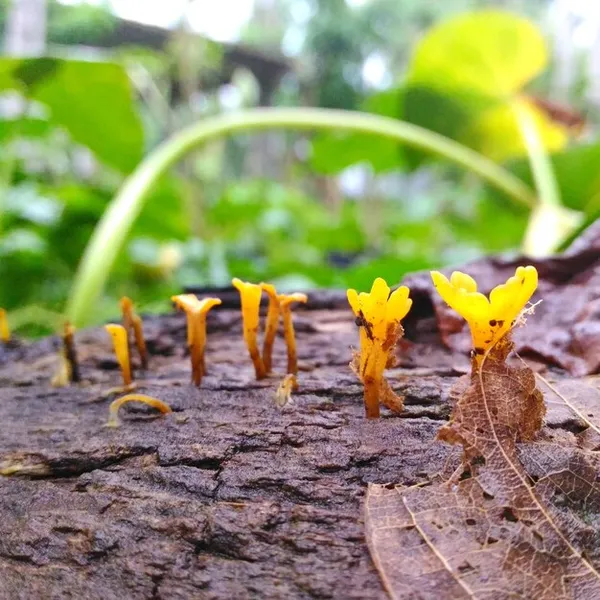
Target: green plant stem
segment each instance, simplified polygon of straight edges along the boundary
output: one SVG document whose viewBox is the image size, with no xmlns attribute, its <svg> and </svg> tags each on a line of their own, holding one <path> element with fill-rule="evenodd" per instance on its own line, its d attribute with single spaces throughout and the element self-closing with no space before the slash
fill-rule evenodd
<svg viewBox="0 0 600 600">
<path fill-rule="evenodd" d="M 235 133 L 267 129 L 292 128 L 298 130 L 344 130 L 380 136 L 437 154 L 473 172 L 508 195 L 513 201 L 532 207 L 535 203 L 535 196 L 526 184 L 494 162 L 456 142 L 425 129 L 402 121 L 370 114 L 347 111 L 312 108 L 269 108 L 248 110 L 206 119 L 179 132 L 152 152 L 127 179 L 103 215 L 88 244 L 78 269 L 67 307 L 67 318 L 77 326 L 90 320 L 89 315 L 131 227 L 142 208 L 147 193 L 162 175 L 189 151 L 211 140 Z"/>
<path fill-rule="evenodd" d="M 545 147 L 538 128 L 532 114 L 526 108 L 514 102 L 513 107 L 525 146 L 540 204 L 546 206 L 561 206 L 560 192 L 550 158 Z"/>
</svg>

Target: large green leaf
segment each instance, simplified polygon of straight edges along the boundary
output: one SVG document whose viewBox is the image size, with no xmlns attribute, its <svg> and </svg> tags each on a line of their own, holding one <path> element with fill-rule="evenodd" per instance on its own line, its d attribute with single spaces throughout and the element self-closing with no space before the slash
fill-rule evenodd
<svg viewBox="0 0 600 600">
<path fill-rule="evenodd" d="M 457 140 L 496 160 L 525 156 L 527 152 L 516 116 L 515 103 L 525 106 L 532 116 L 545 147 L 551 152 L 563 148 L 567 140 L 566 130 L 551 120 L 546 114 L 522 95 L 523 87 L 543 71 L 548 61 L 546 44 L 540 32 L 532 22 L 510 13 L 496 10 L 485 10 L 458 16 L 431 29 L 417 46 L 409 68 L 408 91 L 405 96 L 404 118 L 410 121 Z"/>
<path fill-rule="evenodd" d="M 468 90 L 495 98 L 503 97 L 508 98 L 517 92 L 527 83 L 542 72 L 547 62 L 547 48 L 540 31 L 529 21 L 510 13 L 496 10 L 485 10 L 465 14 L 444 22 L 430 30 L 417 47 L 410 66 L 408 79 L 411 83 L 446 89 Z"/>
<path fill-rule="evenodd" d="M 52 122 L 65 128 L 76 142 L 86 146 L 102 161 L 124 172 L 132 170 L 141 159 L 143 151 L 143 131 L 141 121 L 136 111 L 130 82 L 123 68 L 116 64 L 101 62 L 90 62 L 51 58 L 25 59 L 6 59 L 0 59 L 0 89 L 16 89 L 28 98 L 39 102 L 48 107 Z"/>
</svg>

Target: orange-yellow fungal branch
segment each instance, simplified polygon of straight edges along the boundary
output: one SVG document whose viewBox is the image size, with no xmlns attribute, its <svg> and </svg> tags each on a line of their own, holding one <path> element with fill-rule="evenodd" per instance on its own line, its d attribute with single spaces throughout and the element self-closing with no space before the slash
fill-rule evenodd
<svg viewBox="0 0 600 600">
<path fill-rule="evenodd" d="M 140 316 L 135 313 L 131 299 L 127 297 L 122 297 L 120 301 L 123 319 L 123 325 L 128 333 L 133 330 L 134 339 L 140 358 L 142 369 L 147 369 L 148 365 L 148 354 L 143 331 L 143 322 Z"/>
<path fill-rule="evenodd" d="M 120 421 L 118 417 L 118 411 L 123 405 L 129 402 L 138 402 L 146 404 L 158 410 L 163 414 L 167 414 L 172 412 L 171 407 L 166 403 L 156 398 L 142 394 L 132 393 L 124 396 L 113 401 L 109 408 L 109 418 L 106 426 L 111 427 L 117 427 L 120 425 Z"/>
<path fill-rule="evenodd" d="M 7 317 L 6 310 L 0 307 L 0 340 L 5 343 L 10 341 L 11 336 Z"/>
<path fill-rule="evenodd" d="M 256 379 L 263 379 L 267 373 L 265 366 L 260 354 L 258 343 L 259 314 L 261 295 L 262 291 L 261 286 L 241 281 L 240 279 L 234 278 L 231 283 L 240 292 L 243 323 L 244 338 L 255 369 Z"/>
<path fill-rule="evenodd" d="M 445 302 L 465 319 L 470 327 L 476 361 L 479 365 L 490 349 L 510 331 L 537 288 L 538 276 L 536 269 L 532 266 L 521 267 L 516 268 L 515 275 L 509 278 L 506 283 L 499 285 L 492 290 L 488 298 L 477 290 L 477 285 L 473 278 L 461 272 L 453 272 L 449 281 L 443 274 L 436 271 L 430 272 L 436 289 Z"/>
<path fill-rule="evenodd" d="M 390 294 L 390 288 L 382 278 L 376 278 L 369 293 L 358 293 L 353 288 L 347 291 L 348 300 L 356 318 L 356 323 L 360 330 L 360 354 L 352 364 L 364 385 L 364 399 L 367 418 L 376 418 L 380 416 L 380 402 L 393 409 L 400 410 L 402 406 L 402 399 L 394 395 L 384 378 L 384 371 L 396 342 L 403 332 L 400 323 L 410 309 L 413 301 L 408 298 L 409 290 L 405 285 L 400 287 Z"/>
<path fill-rule="evenodd" d="M 259 285 L 267 294 L 269 298 L 269 302 L 266 320 L 265 331 L 265 335 L 263 343 L 263 350 L 262 357 L 265 369 L 267 373 L 271 372 L 272 366 L 272 355 L 274 343 L 278 328 L 280 317 L 280 305 L 277 293 L 275 288 L 272 284 L 262 283 Z"/>
<path fill-rule="evenodd" d="M 206 298 L 200 301 L 194 294 L 182 294 L 171 298 L 177 307 L 185 311 L 187 318 L 187 340 L 190 351 L 192 370 L 192 381 L 195 385 L 199 386 L 206 371 L 205 362 L 206 330 L 206 326 L 207 314 L 211 308 L 221 304 L 221 300 L 217 298 Z"/>
<path fill-rule="evenodd" d="M 301 293 L 288 294 L 280 294 L 278 297 L 280 309 L 283 317 L 284 337 L 287 348 L 287 373 L 296 375 L 298 370 L 297 365 L 297 353 L 294 328 L 291 309 L 291 305 L 298 302 L 302 303 L 306 303 L 308 299 L 306 295 Z"/>
<path fill-rule="evenodd" d="M 105 326 L 106 330 L 111 336 L 116 357 L 121 369 L 124 386 L 130 386 L 132 382 L 132 374 L 129 353 L 128 338 L 127 331 L 122 325 L 110 324 Z"/>
</svg>

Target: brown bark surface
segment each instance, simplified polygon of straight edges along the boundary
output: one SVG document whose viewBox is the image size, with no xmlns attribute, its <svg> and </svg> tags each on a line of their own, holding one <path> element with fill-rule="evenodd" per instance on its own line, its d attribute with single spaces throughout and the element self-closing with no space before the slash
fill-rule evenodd
<svg viewBox="0 0 600 600">
<path fill-rule="evenodd" d="M 384 410 L 383 420 L 365 421 L 361 387 L 347 364 L 358 335 L 349 309 L 334 309 L 329 299 L 326 310 L 299 311 L 295 318 L 301 371 L 293 403 L 280 410 L 275 403 L 278 375 L 257 383 L 243 342 L 239 312 L 228 308 L 209 316 L 208 373 L 200 389 L 190 386 L 183 314 L 147 320 L 146 329 L 151 358 L 150 371 L 137 377 L 142 391 L 168 402 L 175 413 L 161 418 L 141 405 L 122 408 L 120 429 L 105 428 L 110 401 L 101 394 L 121 382 L 108 337 L 101 329 L 77 334 L 83 383 L 56 390 L 49 384 L 57 359 L 50 339 L 26 348 L 5 349 L 0 374 L 0 471 L 11 477 L 0 477 L 0 599 L 60 598 L 115 599 L 190 598 L 382 598 L 386 596 L 365 544 L 361 509 L 367 483 L 423 482 L 441 469 L 450 450 L 432 439 L 450 410 L 445 398 L 455 378 L 447 369 L 393 369 L 388 378 L 395 389 L 406 396 L 406 410 L 401 419 Z M 284 341 L 277 339 L 275 372 L 285 370 Z"/>
<path fill-rule="evenodd" d="M 461 350 L 466 333 L 462 324 L 439 304 L 426 277 L 417 276 L 408 280 L 414 305 L 404 324 L 406 335 L 397 348 L 399 366 L 386 371 L 392 389 L 405 397 L 405 411 L 397 417 L 383 408 L 381 420 L 365 420 L 361 386 L 348 365 L 359 335 L 343 294 L 323 292 L 310 295 L 308 309 L 295 312 L 301 385 L 291 404 L 279 409 L 274 398 L 287 360 L 281 337 L 275 342 L 274 376 L 257 383 L 243 340 L 237 294 L 223 291 L 223 307 L 208 314 L 207 373 L 199 390 L 191 386 L 183 314 L 151 318 L 144 322 L 151 366 L 146 373 L 136 372 L 140 392 L 168 402 L 175 412 L 163 418 L 144 406 L 125 405 L 120 429 L 105 428 L 110 400 L 103 393 L 121 382 L 108 335 L 100 328 L 76 333 L 82 382 L 63 389 L 52 388 L 49 382 L 56 369 L 58 340 L 50 338 L 25 347 L 16 343 L 0 348 L 0 475 L 0 523 L 0 600 L 61 599 L 111 600 L 115 599 L 346 598 L 383 599 L 387 596 L 365 542 L 363 507 L 368 484 L 424 485 L 459 465 L 461 450 L 434 440 L 452 410 L 452 389 L 469 367 L 468 352 Z M 587 422 L 600 414 L 596 379 L 583 386 L 582 380 L 564 380 L 566 374 L 587 375 L 599 372 L 600 229 L 562 258 L 537 263 L 544 303 L 515 336 L 517 350 L 550 380 L 562 379 L 562 395 L 542 387 L 547 410 L 545 427 L 535 445 L 519 447 L 528 471 L 537 479 L 560 467 L 559 455 L 585 447 L 597 453 L 600 428 Z M 514 262 L 494 260 L 474 264 L 464 270 L 482 279 L 484 292 L 505 279 Z M 444 598 L 444 590 L 431 589 L 429 597 Z"/>
</svg>

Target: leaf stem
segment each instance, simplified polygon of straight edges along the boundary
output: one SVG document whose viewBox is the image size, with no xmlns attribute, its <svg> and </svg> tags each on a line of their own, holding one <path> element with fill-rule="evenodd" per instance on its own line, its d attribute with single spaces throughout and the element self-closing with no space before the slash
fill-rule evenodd
<svg viewBox="0 0 600 600">
<path fill-rule="evenodd" d="M 277 128 L 291 128 L 299 130 L 344 130 L 384 137 L 422 149 L 441 156 L 473 172 L 502 191 L 515 202 L 531 207 L 535 205 L 535 195 L 525 183 L 492 161 L 472 150 L 452 140 L 418 126 L 391 118 L 358 112 L 315 108 L 258 108 L 210 118 L 186 128 L 162 144 L 147 157 L 127 179 L 104 213 L 87 246 L 77 272 L 67 307 L 67 316 L 74 325 L 81 325 L 86 321 L 94 302 L 100 294 L 115 260 L 134 222 L 141 210 L 148 192 L 165 172 L 188 152 L 210 140 L 235 133 Z"/>
</svg>

